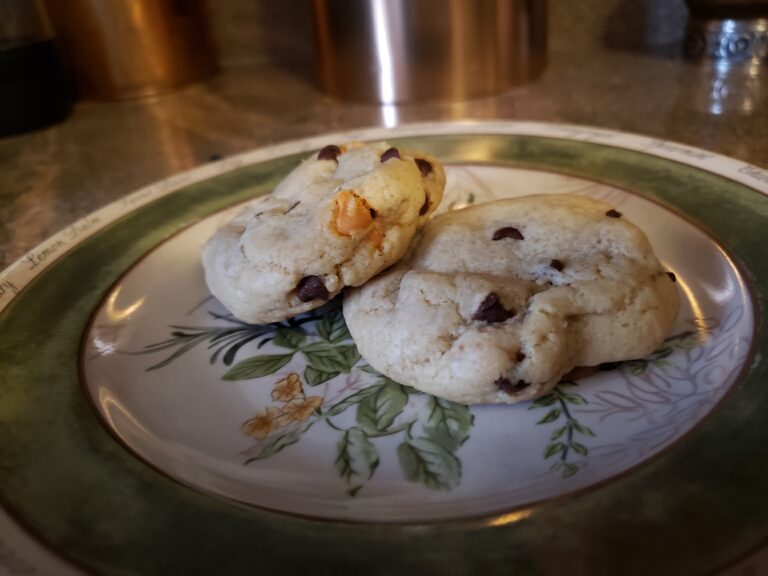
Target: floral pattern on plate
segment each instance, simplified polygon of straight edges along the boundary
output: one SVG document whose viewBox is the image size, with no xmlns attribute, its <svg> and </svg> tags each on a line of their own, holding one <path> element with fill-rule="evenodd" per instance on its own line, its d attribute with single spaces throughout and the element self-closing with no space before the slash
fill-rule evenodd
<svg viewBox="0 0 768 576">
<path fill-rule="evenodd" d="M 268 458 L 297 442 L 316 424 L 324 424 L 339 433 L 334 464 L 339 476 L 347 484 L 347 493 L 353 497 L 372 478 L 380 463 L 376 439 L 395 436 L 401 439 L 396 450 L 403 477 L 428 488 L 449 490 L 460 484 L 461 464 L 455 453 L 469 437 L 473 419 L 468 406 L 431 396 L 420 410 L 409 417 L 403 417 L 413 396 L 422 395 L 419 391 L 391 380 L 365 364 L 355 369 L 375 376 L 374 383 L 360 386 L 358 378 L 348 377 L 342 379 L 343 384 L 332 391 L 326 385 L 320 395 L 305 392 L 305 384 L 312 389 L 351 372 L 360 361 L 360 355 L 346 327 L 341 309 L 341 299 L 337 299 L 320 309 L 283 323 L 264 325 L 248 325 L 228 315 L 211 314 L 213 318 L 226 324 L 201 328 L 174 326 L 169 339 L 145 347 L 144 353 L 153 354 L 173 350 L 168 357 L 148 368 L 154 370 L 167 366 L 197 345 L 206 343 L 213 352 L 209 360 L 214 365 L 220 357 L 224 365 L 231 367 L 222 375 L 222 380 L 248 380 L 270 376 L 286 365 L 297 355 L 303 356 L 305 367 L 302 374 L 290 372 L 272 385 L 271 403 L 241 425 L 243 433 L 255 439 L 256 444 L 243 452 L 245 465 Z M 270 342 L 282 352 L 275 354 L 255 354 L 232 365 L 239 350 L 250 341 L 257 341 L 258 350 Z M 334 419 L 348 410 L 355 411 L 355 423 L 348 426 L 339 425 Z"/>
</svg>

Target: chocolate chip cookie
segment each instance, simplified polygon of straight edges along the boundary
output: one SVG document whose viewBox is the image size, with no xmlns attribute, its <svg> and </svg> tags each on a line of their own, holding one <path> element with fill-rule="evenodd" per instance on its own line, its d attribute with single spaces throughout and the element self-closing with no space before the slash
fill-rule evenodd
<svg viewBox="0 0 768 576">
<path fill-rule="evenodd" d="M 206 280 L 211 292 L 237 317 L 247 322 L 260 323 L 279 321 L 320 306 L 347 286 L 358 286 L 401 258 L 416 232 L 440 202 L 445 184 L 444 170 L 436 159 L 426 154 L 391 147 L 386 143 L 369 144 L 328 145 L 304 161 L 287 176 L 270 196 L 254 201 L 212 237 L 202 251 Z"/>
<path fill-rule="evenodd" d="M 675 278 L 658 262 L 644 233 L 612 206 L 587 197 L 571 195 L 539 195 L 490 202 L 436 216 L 424 227 L 409 253 L 395 266 L 344 297 L 344 317 L 360 351 L 371 366 L 395 380 L 441 397 L 464 403 L 512 403 L 536 397 L 549 392 L 564 374 L 577 366 L 589 366 L 647 356 L 665 339 L 676 318 L 679 302 Z"/>
</svg>

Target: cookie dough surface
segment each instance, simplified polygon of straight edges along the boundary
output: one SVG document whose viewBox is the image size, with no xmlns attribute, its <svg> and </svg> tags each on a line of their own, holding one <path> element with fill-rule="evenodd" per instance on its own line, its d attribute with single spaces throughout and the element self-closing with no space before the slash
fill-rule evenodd
<svg viewBox="0 0 768 576">
<path fill-rule="evenodd" d="M 348 286 L 358 286 L 401 258 L 418 228 L 422 226 L 440 202 L 445 184 L 445 174 L 439 162 L 429 155 L 394 148 L 383 142 L 369 145 L 357 143 L 327 146 L 304 161 L 285 178 L 271 195 L 253 202 L 212 237 L 202 251 L 206 281 L 212 293 L 239 319 L 253 323 L 280 321 L 319 306 Z"/>
<path fill-rule="evenodd" d="M 644 233 L 609 205 L 587 197 L 571 195 L 537 195 L 491 202 L 436 216 L 422 231 L 408 255 L 397 265 L 366 284 L 345 294 L 344 317 L 362 355 L 374 368 L 397 381 L 441 397 L 464 403 L 513 403 L 546 394 L 572 368 L 647 356 L 664 340 L 673 324 L 679 307 L 675 278 L 659 264 Z"/>
</svg>

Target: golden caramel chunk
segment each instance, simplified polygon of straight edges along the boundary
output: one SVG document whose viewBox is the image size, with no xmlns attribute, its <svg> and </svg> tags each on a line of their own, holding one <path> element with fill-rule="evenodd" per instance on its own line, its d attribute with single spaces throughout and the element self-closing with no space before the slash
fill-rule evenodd
<svg viewBox="0 0 768 576">
<path fill-rule="evenodd" d="M 335 195 L 334 218 L 334 223 L 336 230 L 340 235 L 349 236 L 365 230 L 369 227 L 373 220 L 370 208 L 365 201 L 350 190 L 342 190 Z"/>
<path fill-rule="evenodd" d="M 381 231 L 376 224 L 367 236 L 367 241 L 371 244 L 373 248 L 378 248 L 381 246 L 384 237 Z"/>
</svg>

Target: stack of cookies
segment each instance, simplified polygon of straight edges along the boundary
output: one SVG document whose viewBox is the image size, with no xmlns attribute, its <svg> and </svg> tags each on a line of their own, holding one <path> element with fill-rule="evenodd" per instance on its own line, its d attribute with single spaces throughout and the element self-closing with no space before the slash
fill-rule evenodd
<svg viewBox="0 0 768 576">
<path fill-rule="evenodd" d="M 674 275 L 663 270 L 643 232 L 608 204 L 586 197 L 571 195 L 537 195 L 494 201 L 430 217 L 442 198 L 446 175 L 439 161 L 426 154 L 378 144 L 327 146 L 295 168 L 270 196 L 250 205 L 210 239 L 203 252 L 206 280 L 213 294 L 237 317 L 252 324 L 279 321 L 322 305 L 345 289 L 344 318 L 362 356 L 378 371 L 399 382 L 447 399 L 465 403 L 514 403 L 546 394 L 572 368 L 642 357 L 652 352 L 666 337 L 676 317 L 679 304 Z"/>
</svg>

